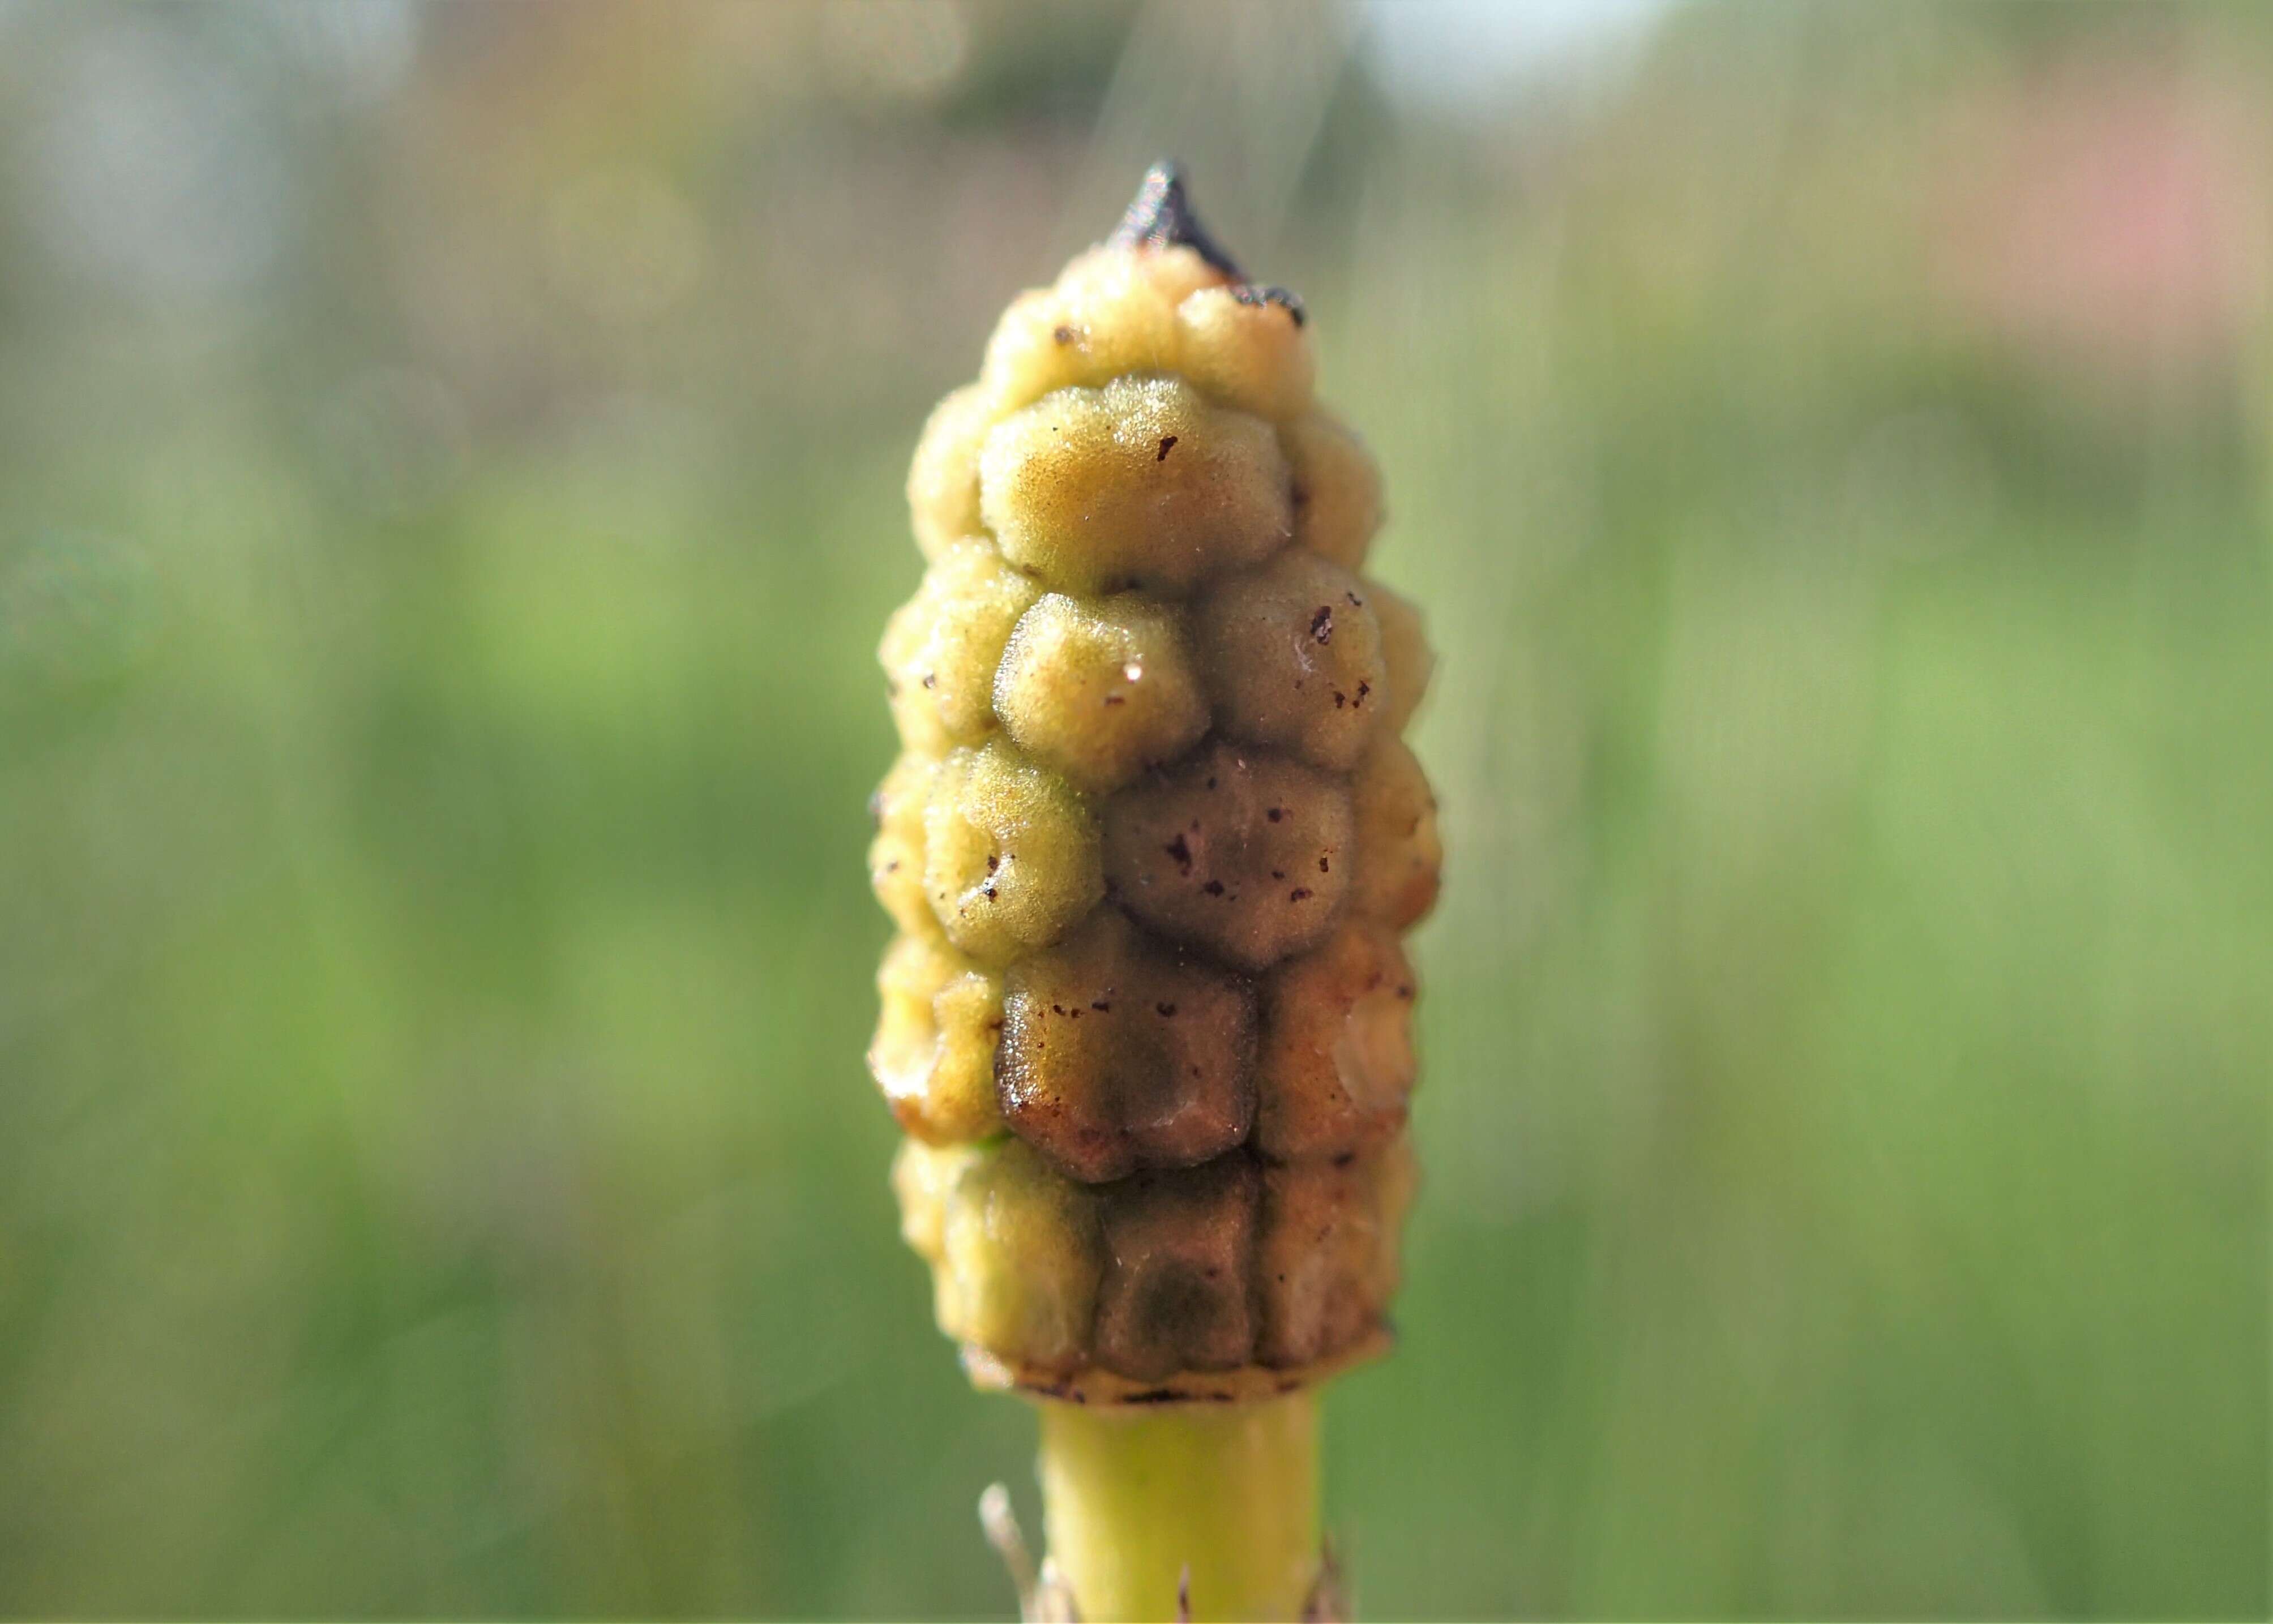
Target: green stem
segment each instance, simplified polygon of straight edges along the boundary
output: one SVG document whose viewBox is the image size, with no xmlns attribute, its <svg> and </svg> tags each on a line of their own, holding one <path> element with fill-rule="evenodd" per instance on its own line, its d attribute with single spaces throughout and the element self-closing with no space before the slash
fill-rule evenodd
<svg viewBox="0 0 2273 1624">
<path fill-rule="evenodd" d="M 1189 1568 L 1193 1619 L 1290 1620 L 1298 1619 L 1319 1573 L 1317 1401 L 1307 1388 L 1287 1396 L 1233 1404 L 1171 1404 L 1152 1409 L 1043 1402 L 1040 1468 L 1048 1548 L 1084 1620 L 1167 1620 L 1175 1618 L 1180 1575 Z"/>
</svg>

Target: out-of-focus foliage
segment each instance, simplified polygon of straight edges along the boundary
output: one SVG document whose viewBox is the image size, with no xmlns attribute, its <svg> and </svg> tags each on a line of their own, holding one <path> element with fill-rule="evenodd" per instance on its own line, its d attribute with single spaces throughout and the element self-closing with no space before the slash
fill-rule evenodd
<svg viewBox="0 0 2273 1624">
<path fill-rule="evenodd" d="M 1414 20 L 1281 6 L 57 4 L 0 3 L 0 1613 L 986 1615 L 1009 1604 L 969 1510 L 993 1477 L 1030 1496 L 1028 1417 L 963 1390 L 884 1187 L 892 1125 L 860 1070 L 883 922 L 866 893 L 862 800 L 891 752 L 873 642 L 918 573 L 899 489 L 927 404 L 971 371 L 995 309 L 1108 225 L 1145 159 L 1181 152 L 1212 221 L 1250 265 L 1309 298 L 1329 397 L 1367 432 L 1391 480 L 1381 573 L 1429 608 L 1443 663 L 1418 740 L 1444 794 L 1449 885 L 1420 943 L 1425 1060 L 1403 1350 L 1332 1401 L 1332 1510 L 1373 1614 L 2263 1614 L 2268 1607 L 2267 1076 L 2273 1072 L 2273 650 L 2268 241 L 2273 30 L 2243 7 L 1698 7 L 1665 15 L 1628 56 L 1438 105 L 1368 34 Z"/>
</svg>

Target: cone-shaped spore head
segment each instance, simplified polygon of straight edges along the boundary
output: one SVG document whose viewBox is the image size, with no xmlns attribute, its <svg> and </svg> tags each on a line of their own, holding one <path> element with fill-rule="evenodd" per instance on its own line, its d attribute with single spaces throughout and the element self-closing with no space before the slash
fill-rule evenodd
<svg viewBox="0 0 2273 1624">
<path fill-rule="evenodd" d="M 1411 1164 L 1406 1141 L 1417 979 L 1399 940 L 1435 900 L 1440 857 L 1434 794 L 1400 736 L 1431 675 L 1419 611 L 1364 573 L 1384 508 L 1380 475 L 1362 438 L 1314 400 L 1315 359 L 1300 300 L 1249 280 L 1197 219 L 1177 166 L 1156 164 L 1112 236 L 1010 303 L 986 343 L 977 382 L 949 396 L 924 430 L 907 488 L 926 575 L 878 650 L 903 752 L 876 797 L 871 878 L 898 932 L 879 975 L 880 1017 L 868 1062 L 910 1140 L 895 1176 L 910 1241 L 934 1269 L 936 1313 L 977 1381 L 1095 1407 L 1241 1405 L 1288 1392 L 1383 1350 Z"/>
</svg>

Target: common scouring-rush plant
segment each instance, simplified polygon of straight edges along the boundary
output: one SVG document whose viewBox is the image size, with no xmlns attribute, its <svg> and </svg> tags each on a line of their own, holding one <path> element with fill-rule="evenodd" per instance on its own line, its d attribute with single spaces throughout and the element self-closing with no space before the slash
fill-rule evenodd
<svg viewBox="0 0 2273 1624">
<path fill-rule="evenodd" d="M 937 1317 L 976 1382 L 1039 1401 L 1048 1559 L 1027 1609 L 1091 1619 L 1324 1617 L 1336 1605 L 1319 1550 L 1315 1390 L 1326 1377 L 1383 1350 L 1414 1166 L 1405 1136 L 1415 978 L 1399 940 L 1434 902 L 1440 857 L 1431 789 L 1399 735 L 1426 685 L 1431 660 L 1415 610 L 1360 572 L 1382 514 L 1378 472 L 1356 435 L 1311 401 L 1313 364 L 1300 300 L 1247 280 L 1194 218 L 1175 168 L 1156 165 L 1113 236 L 1009 306 L 987 346 L 979 380 L 943 400 L 922 435 L 908 487 L 926 577 L 881 647 L 903 752 L 874 797 L 874 886 L 899 931 L 884 959 L 871 1067 L 908 1135 L 893 1170 L 907 1239 L 934 1269 Z"/>
</svg>

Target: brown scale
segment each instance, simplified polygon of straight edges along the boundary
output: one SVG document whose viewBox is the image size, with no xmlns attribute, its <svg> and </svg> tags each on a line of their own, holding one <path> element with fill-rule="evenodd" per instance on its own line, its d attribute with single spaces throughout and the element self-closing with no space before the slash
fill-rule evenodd
<svg viewBox="0 0 2273 1624">
<path fill-rule="evenodd" d="M 1104 863 L 1108 894 L 1139 921 L 1166 936 L 1197 946 L 1246 970 L 1259 971 L 1317 942 L 1330 928 L 1350 883 L 1354 822 L 1348 786 L 1344 779 L 1270 752 L 1219 740 L 1125 791 L 1104 809 Z"/>
<path fill-rule="evenodd" d="M 979 1377 L 1096 1402 L 1147 1403 L 1286 1390 L 1381 1344 L 1413 1171 L 1405 1135 L 1416 982 L 1398 939 L 1434 902 L 1440 859 L 1433 795 L 1400 735 L 1428 682 L 1430 659 L 1417 610 L 1362 572 L 1383 511 L 1379 475 L 1359 437 L 1314 403 L 1307 313 L 1292 294 L 1249 283 L 1199 226 L 1174 172 L 1156 169 L 1114 236 L 1012 303 L 986 348 L 979 380 L 946 398 L 926 427 L 908 482 L 915 532 L 930 569 L 881 649 L 903 753 L 876 796 L 871 879 L 901 933 L 886 958 L 871 1066 L 908 1134 L 894 1171 L 908 1241 L 933 1266 L 938 1317 Z"/>
<path fill-rule="evenodd" d="M 1159 1381 L 1184 1370 L 1231 1370 L 1250 1362 L 1257 1339 L 1257 1319 L 1254 1273 L 1262 1179 L 1255 1164 L 1244 1156 L 1228 1155 L 1185 1172 L 1142 1172 L 1105 1189 L 1102 1214 L 1104 1259 L 1095 1333 L 1095 1358 L 1108 1370 L 1138 1381 Z"/>
<path fill-rule="evenodd" d="M 1256 999 L 1247 980 L 1148 937 L 1117 911 L 1105 908 L 1061 943 L 1015 964 L 1007 976 L 1002 1034 L 994 1065 L 995 1096 L 1009 1126 L 1069 1175 L 1091 1184 L 1118 1179 L 1137 1169 L 1183 1167 L 1219 1156 L 1246 1142 L 1255 1115 Z"/>
</svg>

